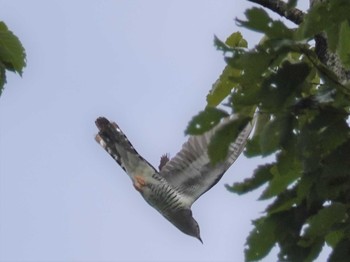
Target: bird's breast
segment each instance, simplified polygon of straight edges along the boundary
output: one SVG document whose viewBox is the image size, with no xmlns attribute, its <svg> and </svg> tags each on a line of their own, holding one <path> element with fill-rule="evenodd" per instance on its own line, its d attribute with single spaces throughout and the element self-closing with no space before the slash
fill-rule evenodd
<svg viewBox="0 0 350 262">
<path fill-rule="evenodd" d="M 143 196 L 148 203 L 164 215 L 171 211 L 173 212 L 178 209 L 182 208 L 186 205 L 183 200 L 183 196 L 175 189 L 170 185 L 167 182 L 164 178 L 156 176 L 152 182 L 147 184 L 142 193 Z"/>
</svg>

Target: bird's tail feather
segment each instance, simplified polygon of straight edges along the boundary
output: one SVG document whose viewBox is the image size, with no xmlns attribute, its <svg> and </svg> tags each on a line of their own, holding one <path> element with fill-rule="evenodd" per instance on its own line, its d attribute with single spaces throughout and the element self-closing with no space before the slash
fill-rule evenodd
<svg viewBox="0 0 350 262">
<path fill-rule="evenodd" d="M 136 166 L 140 159 L 144 160 L 137 152 L 128 139 L 116 123 L 111 122 L 107 119 L 103 117 L 99 117 L 95 122 L 100 132 L 96 135 L 95 139 L 111 156 L 126 172 L 131 171 Z"/>
</svg>

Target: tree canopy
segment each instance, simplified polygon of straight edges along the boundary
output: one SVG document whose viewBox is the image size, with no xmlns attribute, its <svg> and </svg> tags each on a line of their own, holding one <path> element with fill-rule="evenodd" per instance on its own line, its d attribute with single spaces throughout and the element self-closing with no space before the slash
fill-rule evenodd
<svg viewBox="0 0 350 262">
<path fill-rule="evenodd" d="M 275 161 L 257 167 L 254 173 L 243 181 L 226 186 L 228 190 L 237 194 L 244 194 L 261 187 L 265 188 L 259 199 L 270 201 L 263 216 L 253 221 L 254 228 L 247 239 L 245 253 L 246 261 L 254 261 L 259 260 L 266 256 L 276 244 L 279 248 L 278 261 L 313 261 L 319 254 L 325 244 L 333 248 L 328 261 L 346 261 L 350 255 L 350 131 L 348 121 L 350 109 L 350 6 L 349 0 L 311 1 L 312 6 L 306 14 L 295 8 L 297 1 L 283 1 L 251 0 L 270 9 L 294 22 L 297 26 L 291 29 L 282 21 L 273 19 L 263 8 L 254 7 L 246 10 L 244 19 L 240 18 L 235 20 L 239 26 L 265 34 L 259 44 L 249 50 L 247 42 L 239 32 L 232 33 L 224 42 L 215 37 L 215 46 L 223 53 L 227 65 L 207 95 L 207 107 L 191 120 L 186 131 L 187 134 L 199 134 L 205 132 L 227 114 L 220 104 L 224 104 L 230 112 L 240 115 L 237 121 L 215 136 L 211 142 L 208 152 L 212 162 L 216 163 L 225 157 L 229 143 L 233 141 L 248 122 L 256 118 L 255 132 L 248 142 L 245 152 L 246 157 L 263 157 L 275 154 Z"/>
</svg>

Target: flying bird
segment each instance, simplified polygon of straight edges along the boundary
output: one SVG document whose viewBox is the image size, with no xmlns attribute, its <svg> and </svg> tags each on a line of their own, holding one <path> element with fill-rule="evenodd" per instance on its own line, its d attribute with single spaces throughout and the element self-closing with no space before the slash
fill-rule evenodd
<svg viewBox="0 0 350 262">
<path fill-rule="evenodd" d="M 225 118 L 213 128 L 202 135 L 190 136 L 187 142 L 184 143 L 181 150 L 170 161 L 168 155 L 162 155 L 158 171 L 138 153 L 116 123 L 110 121 L 103 117 L 99 117 L 95 122 L 99 130 L 95 140 L 102 146 L 130 177 L 136 190 L 139 191 L 145 200 L 175 226 L 184 233 L 194 237 L 201 241 L 199 225 L 192 215 L 191 206 L 198 198 L 216 184 L 221 178 L 226 171 L 235 161 L 243 150 L 248 137 L 253 127 L 252 123 L 248 123 L 238 136 L 235 141 L 230 144 L 227 156 L 224 160 L 214 165 L 210 161 L 208 154 L 208 146 L 212 137 L 216 132 L 237 119 L 236 114 Z"/>
</svg>

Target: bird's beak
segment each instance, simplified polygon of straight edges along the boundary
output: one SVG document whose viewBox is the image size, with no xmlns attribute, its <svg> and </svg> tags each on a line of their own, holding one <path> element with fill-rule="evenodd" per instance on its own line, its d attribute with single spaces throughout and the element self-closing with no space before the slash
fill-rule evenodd
<svg viewBox="0 0 350 262">
<path fill-rule="evenodd" d="M 200 237 L 199 235 L 197 238 L 203 245 L 203 242 L 201 238 Z"/>
</svg>

